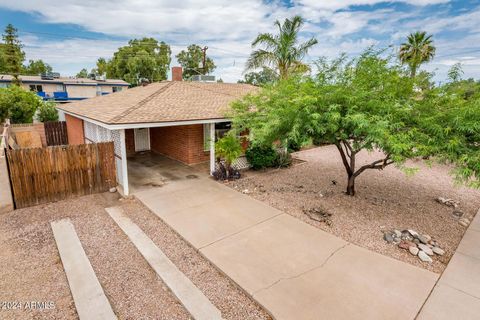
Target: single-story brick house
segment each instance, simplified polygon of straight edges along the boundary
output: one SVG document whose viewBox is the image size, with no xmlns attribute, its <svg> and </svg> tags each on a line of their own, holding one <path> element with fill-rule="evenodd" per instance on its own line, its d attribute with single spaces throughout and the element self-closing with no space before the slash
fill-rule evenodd
<svg viewBox="0 0 480 320">
<path fill-rule="evenodd" d="M 164 81 L 82 101 L 57 106 L 59 112 L 65 114 L 69 144 L 78 144 L 110 141 L 114 141 L 118 182 L 123 189 L 123 193 L 129 195 L 128 181 L 127 156 L 143 151 L 150 150 L 189 165 L 210 161 L 210 171 L 214 170 L 215 164 L 214 144 L 205 142 L 214 140 L 216 130 L 222 130 L 229 121 L 225 116 L 231 102 L 257 90 L 259 88 L 246 84 L 182 81 L 182 72 L 180 67 L 173 67 L 172 72 L 172 81 Z"/>
</svg>

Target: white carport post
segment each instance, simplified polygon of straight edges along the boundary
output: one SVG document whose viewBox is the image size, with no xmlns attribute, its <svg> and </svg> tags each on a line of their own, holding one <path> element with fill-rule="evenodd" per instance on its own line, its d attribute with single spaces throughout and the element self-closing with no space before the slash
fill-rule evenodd
<svg viewBox="0 0 480 320">
<path fill-rule="evenodd" d="M 129 194 L 128 174 L 127 161 L 126 143 L 125 140 L 125 129 L 121 129 L 120 132 L 120 142 L 121 152 L 122 172 L 122 183 L 124 196 L 128 196 Z"/>
<path fill-rule="evenodd" d="M 211 123 L 209 126 L 210 132 L 210 156 L 210 174 L 212 175 L 215 170 L 215 127 L 215 123 Z"/>
</svg>

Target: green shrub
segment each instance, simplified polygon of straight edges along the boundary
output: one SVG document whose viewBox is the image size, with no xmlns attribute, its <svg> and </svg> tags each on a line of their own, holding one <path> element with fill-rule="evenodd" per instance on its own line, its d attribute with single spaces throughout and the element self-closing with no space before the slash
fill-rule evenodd
<svg viewBox="0 0 480 320">
<path fill-rule="evenodd" d="M 224 160 L 227 166 L 227 168 L 241 155 L 243 150 L 240 142 L 233 131 L 229 131 L 225 136 L 218 140 L 215 144 L 215 149 L 216 155 Z"/>
<path fill-rule="evenodd" d="M 42 122 L 53 121 L 58 121 L 59 118 L 57 109 L 55 108 L 55 104 L 51 102 L 45 102 L 39 106 L 37 116 L 38 121 Z"/>
<path fill-rule="evenodd" d="M 277 157 L 277 153 L 273 147 L 271 146 L 251 145 L 246 151 L 245 155 L 248 161 L 254 170 L 265 169 L 263 168 L 273 167 L 276 165 Z"/>
<path fill-rule="evenodd" d="M 43 102 L 34 92 L 27 91 L 20 87 L 13 85 L 7 88 L 0 88 L 0 122 L 2 122 L 9 117 L 12 123 L 32 123 L 34 114 Z"/>
<path fill-rule="evenodd" d="M 280 149 L 276 150 L 276 155 L 275 166 L 278 167 L 286 167 L 290 166 L 292 162 L 292 158 L 290 153 L 288 150 L 284 149 Z"/>
</svg>

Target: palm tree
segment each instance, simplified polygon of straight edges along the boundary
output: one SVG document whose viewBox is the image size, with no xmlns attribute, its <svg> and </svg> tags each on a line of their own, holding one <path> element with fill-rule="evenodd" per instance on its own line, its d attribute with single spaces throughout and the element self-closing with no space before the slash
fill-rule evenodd
<svg viewBox="0 0 480 320">
<path fill-rule="evenodd" d="M 434 57 L 436 48 L 433 44 L 432 35 L 428 35 L 424 32 L 418 31 L 410 34 L 407 38 L 407 42 L 401 44 L 399 55 L 400 60 L 403 64 L 407 64 L 410 69 L 410 75 L 412 78 L 416 76 L 417 71 L 421 64 L 431 61 Z"/>
<path fill-rule="evenodd" d="M 305 42 L 300 44 L 298 42 L 298 34 L 305 21 L 300 16 L 296 16 L 291 19 L 285 19 L 282 25 L 278 20 L 274 22 L 278 29 L 279 33 L 275 35 L 268 33 L 260 33 L 252 43 L 252 47 L 263 46 L 263 47 L 252 52 L 246 64 L 246 70 L 250 70 L 262 67 L 271 67 L 277 71 L 281 79 L 287 78 L 291 72 L 302 71 L 308 70 L 308 66 L 301 62 L 301 61 L 308 52 L 308 50 L 318 42 L 314 37 Z"/>
</svg>

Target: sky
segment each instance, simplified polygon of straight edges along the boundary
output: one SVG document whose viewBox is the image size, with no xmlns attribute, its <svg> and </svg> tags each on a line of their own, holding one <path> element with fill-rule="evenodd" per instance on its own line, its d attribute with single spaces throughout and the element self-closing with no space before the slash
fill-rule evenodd
<svg viewBox="0 0 480 320">
<path fill-rule="evenodd" d="M 129 39 L 149 36 L 168 43 L 172 49 L 172 66 L 177 65 L 175 54 L 193 43 L 208 47 L 207 55 L 212 57 L 217 67 L 213 74 L 227 82 L 235 82 L 243 77 L 245 62 L 252 50 L 251 43 L 259 32 L 275 33 L 274 21 L 300 15 L 307 21 L 300 35 L 301 41 L 314 36 L 319 42 L 306 57 L 307 62 L 313 62 L 321 56 L 335 57 L 344 52 L 354 57 L 370 46 L 397 49 L 409 33 L 421 30 L 432 34 L 437 51 L 435 59 L 422 68 L 435 73 L 434 79 L 440 82 L 445 81 L 448 69 L 457 62 L 462 63 L 465 78 L 471 77 L 480 79 L 480 0 L 451 1 L 447 0 L 286 0 L 282 1 L 238 0 L 232 1 L 218 0 L 7 0 L 0 0 L 0 29 L 11 23 L 18 29 L 27 59 L 42 59 L 64 76 L 73 76 L 83 68 L 91 69 L 99 57 L 110 58 L 118 47 L 125 46 Z"/>
</svg>

